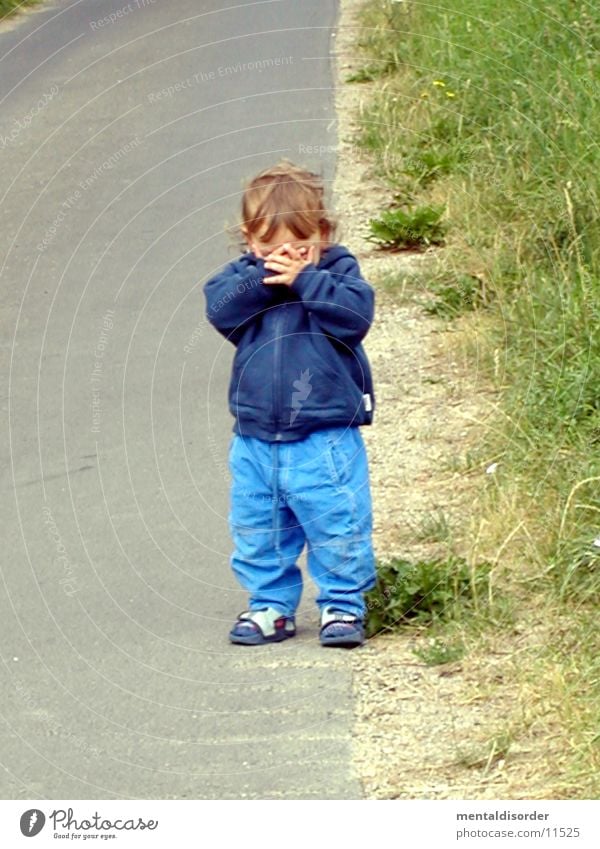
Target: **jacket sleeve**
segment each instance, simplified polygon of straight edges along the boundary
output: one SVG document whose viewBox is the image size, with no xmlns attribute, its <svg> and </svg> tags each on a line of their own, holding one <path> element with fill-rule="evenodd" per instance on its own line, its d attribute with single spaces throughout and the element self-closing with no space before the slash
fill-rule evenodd
<svg viewBox="0 0 600 849">
<path fill-rule="evenodd" d="M 367 334 L 374 316 L 374 290 L 361 276 L 358 264 L 354 258 L 349 257 L 341 270 L 330 271 L 318 269 L 312 264 L 306 267 L 296 278 L 291 287 L 298 295 L 307 309 L 314 315 L 323 331 L 350 346 L 357 346 Z"/>
<path fill-rule="evenodd" d="M 245 268 L 240 262 L 231 262 L 220 272 L 205 283 L 204 290 L 206 301 L 206 318 L 219 332 L 235 345 L 238 344 L 249 322 L 258 317 L 262 311 L 272 303 L 274 299 L 272 288 L 262 282 L 266 272 L 264 268 L 264 260 L 258 258 L 255 263 L 251 263 Z"/>
</svg>

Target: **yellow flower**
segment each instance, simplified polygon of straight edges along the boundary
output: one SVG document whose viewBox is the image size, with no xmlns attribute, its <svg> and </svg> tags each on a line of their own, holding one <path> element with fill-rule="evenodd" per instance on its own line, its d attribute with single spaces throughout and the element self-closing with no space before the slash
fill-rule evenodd
<svg viewBox="0 0 600 849">
<path fill-rule="evenodd" d="M 451 91 L 446 91 L 446 96 L 451 98 L 455 97 L 455 93 Z"/>
<path fill-rule="evenodd" d="M 420 94 L 421 99 L 422 98 L 425 98 L 429 96 L 429 93 L 425 91 Z"/>
<path fill-rule="evenodd" d="M 434 86 L 445 87 L 445 82 L 444 82 L 441 80 L 434 80 L 433 83 Z"/>
</svg>

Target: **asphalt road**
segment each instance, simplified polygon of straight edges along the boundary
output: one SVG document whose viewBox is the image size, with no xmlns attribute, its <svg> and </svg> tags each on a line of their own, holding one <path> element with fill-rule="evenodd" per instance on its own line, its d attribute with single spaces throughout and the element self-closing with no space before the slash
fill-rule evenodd
<svg viewBox="0 0 600 849">
<path fill-rule="evenodd" d="M 331 64 L 336 8 L 335 0 L 269 0 L 222 3 L 191 0 L 57 0 L 10 29 L 0 27 L 0 319 L 2 330 L 2 508 L 3 545 L 0 596 L 1 715 L 0 734 L 0 799 L 360 798 L 360 786 L 350 773 L 352 698 L 347 653 L 319 648 L 313 586 L 307 583 L 297 639 L 258 649 L 229 646 L 226 632 L 247 601 L 230 574 L 227 517 L 229 478 L 226 462 L 232 422 L 225 403 L 232 348 L 204 323 L 203 281 L 234 254 L 224 228 L 235 221 L 242 180 L 284 155 L 334 175 L 336 137 Z"/>
</svg>

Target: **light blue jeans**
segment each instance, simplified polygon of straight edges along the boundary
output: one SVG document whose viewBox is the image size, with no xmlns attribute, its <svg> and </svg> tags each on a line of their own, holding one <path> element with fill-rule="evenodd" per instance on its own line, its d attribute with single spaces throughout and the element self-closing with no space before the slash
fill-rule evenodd
<svg viewBox="0 0 600 849">
<path fill-rule="evenodd" d="M 288 616 L 295 614 L 303 588 L 302 575 L 297 562 L 306 542 L 308 570 L 318 588 L 317 603 L 320 609 L 329 606 L 360 617 L 365 614 L 364 593 L 375 585 L 375 563 L 372 545 L 372 512 L 366 451 L 359 427 L 336 427 L 317 431 L 297 442 L 271 443 L 252 437 L 233 435 L 229 452 L 229 466 L 233 478 L 229 525 L 235 549 L 231 557 L 231 566 L 239 582 L 250 594 L 249 609 L 271 606 Z"/>
</svg>

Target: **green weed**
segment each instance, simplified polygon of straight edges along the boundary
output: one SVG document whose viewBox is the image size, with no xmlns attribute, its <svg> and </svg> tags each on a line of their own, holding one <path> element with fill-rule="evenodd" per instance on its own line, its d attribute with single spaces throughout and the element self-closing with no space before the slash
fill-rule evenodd
<svg viewBox="0 0 600 849">
<path fill-rule="evenodd" d="M 424 310 L 429 314 L 449 318 L 453 318 L 465 312 L 474 310 L 485 305 L 481 280 L 473 275 L 448 272 L 439 279 L 430 282 L 427 289 L 436 297 L 424 305 Z"/>
<path fill-rule="evenodd" d="M 451 526 L 448 518 L 442 509 L 439 508 L 426 516 L 421 522 L 415 533 L 415 539 L 422 542 L 448 542 L 451 538 Z M 438 382 L 433 377 L 428 382 Z"/>
<path fill-rule="evenodd" d="M 451 556 L 446 559 L 415 562 L 395 559 L 378 565 L 378 585 L 366 595 L 368 636 L 411 621 L 420 624 L 427 624 L 454 619 L 466 608 L 474 609 L 487 598 L 489 571 L 488 564 L 482 564 L 473 569 L 461 558 Z"/>
<path fill-rule="evenodd" d="M 404 165 L 404 173 L 414 178 L 417 184 L 421 186 L 425 186 L 437 177 L 451 173 L 456 166 L 457 162 L 456 152 L 450 151 L 444 151 L 432 149 L 426 149 L 409 154 Z"/>
<path fill-rule="evenodd" d="M 444 238 L 445 226 L 440 220 L 444 212 L 444 207 L 422 206 L 408 211 L 397 209 L 383 212 L 379 218 L 371 219 L 369 223 L 371 233 L 367 238 L 386 249 L 397 249 L 420 248 L 433 244 L 443 244 Z"/>
</svg>

